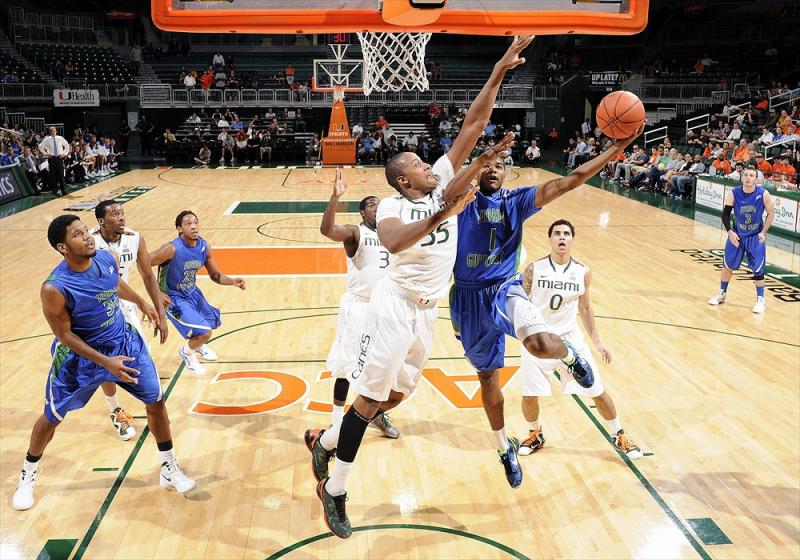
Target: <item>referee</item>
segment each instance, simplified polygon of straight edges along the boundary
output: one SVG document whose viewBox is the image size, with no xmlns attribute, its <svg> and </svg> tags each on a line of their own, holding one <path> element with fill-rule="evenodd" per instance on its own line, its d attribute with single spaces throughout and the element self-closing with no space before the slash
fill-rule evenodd
<svg viewBox="0 0 800 560">
<path fill-rule="evenodd" d="M 48 158 L 48 162 L 50 183 L 50 187 L 54 196 L 58 196 L 60 188 L 60 194 L 67 195 L 63 160 L 70 154 L 70 147 L 67 141 L 61 136 L 57 135 L 56 127 L 52 127 L 48 130 L 50 135 L 39 144 L 39 151 Z"/>
</svg>

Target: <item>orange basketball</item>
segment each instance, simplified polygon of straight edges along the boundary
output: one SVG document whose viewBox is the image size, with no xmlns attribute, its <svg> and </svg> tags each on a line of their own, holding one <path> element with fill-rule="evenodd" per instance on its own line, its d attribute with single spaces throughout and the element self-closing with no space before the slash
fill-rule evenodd
<svg viewBox="0 0 800 560">
<path fill-rule="evenodd" d="M 635 134 L 638 128 L 644 123 L 646 118 L 644 105 L 636 95 L 627 91 L 615 91 L 604 97 L 601 101 L 596 112 L 596 118 L 598 125 L 606 136 L 617 139 L 627 138 Z"/>
</svg>

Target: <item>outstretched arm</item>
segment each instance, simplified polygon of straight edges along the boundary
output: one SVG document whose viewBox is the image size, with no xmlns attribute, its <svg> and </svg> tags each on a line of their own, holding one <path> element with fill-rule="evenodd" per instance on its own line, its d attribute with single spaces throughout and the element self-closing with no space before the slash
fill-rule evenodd
<svg viewBox="0 0 800 560">
<path fill-rule="evenodd" d="M 220 285 L 233 285 L 243 290 L 246 289 L 245 280 L 240 278 L 230 277 L 222 273 L 222 272 L 214 259 L 210 244 L 207 249 L 207 256 L 205 266 L 209 273 L 211 280 Z"/>
<path fill-rule="evenodd" d="M 643 130 L 643 124 L 632 137 L 615 141 L 614 146 L 573 170 L 569 175 L 545 182 L 536 189 L 535 204 L 539 208 L 576 188 L 601 171 L 607 163 L 613 159 L 640 135 Z"/>
<path fill-rule="evenodd" d="M 160 343 L 162 344 L 166 341 L 168 334 L 166 318 L 162 304 L 163 294 L 160 292 L 157 280 L 152 271 L 152 267 L 149 254 L 147 250 L 144 238 L 140 236 L 137 257 L 137 268 L 142 278 L 146 290 L 151 300 L 158 317 L 158 321 L 154 325 L 156 329 L 160 334 Z"/>
<path fill-rule="evenodd" d="M 467 190 L 471 182 L 480 171 L 482 167 L 488 163 L 492 163 L 497 157 L 504 157 L 508 154 L 507 150 L 513 145 L 515 136 L 514 133 L 509 132 L 500 142 L 489 148 L 479 156 L 475 158 L 468 166 L 459 169 L 455 176 L 448 184 L 444 191 L 443 196 L 445 203 L 450 204 L 464 194 Z"/>
<path fill-rule="evenodd" d="M 475 145 L 478 138 L 482 135 L 491 114 L 500 87 L 507 71 L 521 64 L 525 63 L 525 59 L 519 56 L 523 50 L 529 46 L 535 36 L 529 35 L 515 37 L 504 55 L 495 65 L 491 75 L 479 93 L 470 106 L 459 134 L 454 140 L 451 148 L 447 155 L 455 169 L 459 169 Z"/>
<path fill-rule="evenodd" d="M 343 181 L 341 173 L 341 168 L 337 168 L 333 191 L 328 204 L 325 210 L 320 227 L 320 233 L 333 241 L 342 242 L 348 255 L 352 257 L 358 245 L 360 234 L 357 226 L 351 224 L 341 225 L 336 225 L 335 220 L 336 208 L 340 198 L 347 189 L 347 184 Z"/>
</svg>

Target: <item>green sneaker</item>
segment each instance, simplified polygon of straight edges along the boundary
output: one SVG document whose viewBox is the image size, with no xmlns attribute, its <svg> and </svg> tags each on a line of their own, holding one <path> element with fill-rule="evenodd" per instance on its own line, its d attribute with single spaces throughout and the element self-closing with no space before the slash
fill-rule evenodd
<svg viewBox="0 0 800 560">
<path fill-rule="evenodd" d="M 328 478 L 321 479 L 317 486 L 317 494 L 322 503 L 324 516 L 326 524 L 333 534 L 340 538 L 345 539 L 350 537 L 352 533 L 352 528 L 345 510 L 345 504 L 347 500 L 346 493 L 339 496 L 331 496 L 324 487 Z"/>
<path fill-rule="evenodd" d="M 384 436 L 393 439 L 398 439 L 400 433 L 393 425 L 388 413 L 384 411 L 384 413 L 379 414 L 371 421 L 370 425 L 382 431 Z"/>
<path fill-rule="evenodd" d="M 328 464 L 335 454 L 335 449 L 330 451 L 326 450 L 321 444 L 319 440 L 325 430 L 309 429 L 304 433 L 304 439 L 307 447 L 311 453 L 311 459 L 312 471 L 315 478 L 318 481 L 328 477 Z"/>
</svg>

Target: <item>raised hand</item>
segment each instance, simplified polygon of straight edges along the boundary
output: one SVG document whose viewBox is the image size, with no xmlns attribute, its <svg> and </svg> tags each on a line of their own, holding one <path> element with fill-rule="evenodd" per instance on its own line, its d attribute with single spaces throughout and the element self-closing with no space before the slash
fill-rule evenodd
<svg viewBox="0 0 800 560">
<path fill-rule="evenodd" d="M 531 43 L 534 38 L 534 35 L 523 35 L 521 36 L 516 36 L 506 52 L 500 60 L 496 63 L 495 67 L 505 72 L 527 62 L 525 58 L 519 56 Z"/>
<path fill-rule="evenodd" d="M 454 216 L 460 214 L 466 207 L 469 204 L 476 199 L 476 194 L 478 191 L 478 187 L 472 185 L 470 188 L 457 198 L 450 204 L 445 207 L 445 215 L 448 217 Z"/>
<path fill-rule="evenodd" d="M 515 140 L 515 134 L 512 132 L 508 132 L 500 141 L 483 152 L 478 158 L 481 164 L 491 163 L 498 157 L 504 157 L 510 153 L 509 150 L 513 145 Z"/>
<path fill-rule="evenodd" d="M 645 126 L 644 122 L 637 130 L 633 135 L 627 138 L 619 139 L 614 139 L 613 145 L 623 150 L 629 145 L 635 141 L 643 133 Z"/>
<path fill-rule="evenodd" d="M 340 198 L 346 191 L 348 187 L 345 181 L 343 180 L 341 168 L 337 167 L 336 172 L 335 180 L 332 195 L 336 198 Z"/>
</svg>

